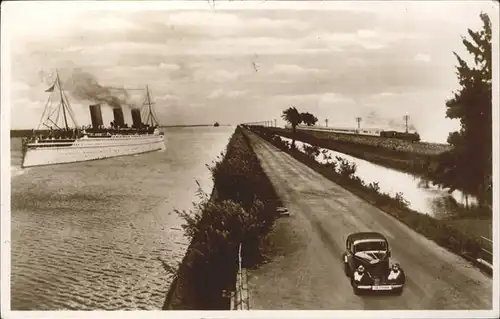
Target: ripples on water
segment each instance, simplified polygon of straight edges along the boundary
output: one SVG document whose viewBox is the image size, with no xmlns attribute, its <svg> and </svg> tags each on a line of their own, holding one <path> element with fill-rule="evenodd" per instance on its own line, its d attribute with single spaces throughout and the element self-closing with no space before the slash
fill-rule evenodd
<svg viewBox="0 0 500 319">
<path fill-rule="evenodd" d="M 211 176 L 205 164 L 211 164 L 225 147 L 234 129 L 230 127 L 209 128 L 178 128 L 165 130 L 167 151 L 87 162 L 32 168 L 21 170 L 21 139 L 11 139 L 11 170 L 12 176 L 11 191 L 12 269 L 11 310 L 54 310 L 58 309 L 93 310 L 161 309 L 172 278 L 165 270 L 161 261 L 174 267 L 181 261 L 186 248 L 187 241 L 179 229 L 182 221 L 172 210 L 177 209 L 191 209 L 197 187 L 195 180 L 199 181 L 204 191 L 210 193 L 212 186 Z"/>
</svg>

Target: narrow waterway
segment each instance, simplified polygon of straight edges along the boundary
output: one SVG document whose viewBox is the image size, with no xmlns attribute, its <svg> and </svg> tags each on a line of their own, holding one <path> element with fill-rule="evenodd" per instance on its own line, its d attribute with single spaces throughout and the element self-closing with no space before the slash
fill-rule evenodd
<svg viewBox="0 0 500 319">
<path fill-rule="evenodd" d="M 429 182 L 424 181 L 420 177 L 385 167 L 342 153 L 327 149 L 319 148 L 321 154 L 316 156 L 316 160 L 321 163 L 326 163 L 329 159 L 334 160 L 338 156 L 356 164 L 356 175 L 366 183 L 364 184 L 378 183 L 381 192 L 386 193 L 394 197 L 398 193 L 402 193 L 403 198 L 409 202 L 409 208 L 422 213 L 430 215 L 436 218 L 442 218 L 453 214 L 465 204 L 465 197 L 460 191 L 456 190 L 450 193 L 445 189 L 441 189 Z M 310 144 L 299 141 L 295 141 L 297 149 L 304 152 L 304 145 L 310 146 Z M 291 139 L 283 137 L 279 137 L 284 141 L 291 143 Z M 475 204 L 474 199 L 469 197 L 469 204 Z"/>
</svg>

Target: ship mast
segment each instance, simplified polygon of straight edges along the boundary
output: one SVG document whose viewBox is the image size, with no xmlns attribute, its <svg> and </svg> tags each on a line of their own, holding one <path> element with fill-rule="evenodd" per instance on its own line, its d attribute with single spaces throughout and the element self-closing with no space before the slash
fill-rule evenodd
<svg viewBox="0 0 500 319">
<path fill-rule="evenodd" d="M 63 113 L 63 114 L 65 125 L 66 130 L 70 130 L 69 129 L 67 121 L 66 110 L 66 106 L 64 101 L 62 89 L 60 84 L 60 80 L 58 72 L 56 70 L 57 78 L 57 83 L 59 88 L 60 94 L 61 102 Z"/>
<path fill-rule="evenodd" d="M 63 113 L 63 125 L 65 130 L 69 130 L 68 119 L 68 114 L 76 128 L 78 126 L 73 113 L 69 105 L 69 102 L 66 96 L 62 87 L 59 74 L 56 69 L 56 78 L 52 86 L 45 91 L 53 93 L 55 89 L 59 89 L 60 100 L 59 107 L 52 109 L 51 105 L 52 101 L 51 95 L 49 95 L 43 114 L 37 129 L 40 127 L 40 124 L 48 128 L 52 128 L 53 125 L 57 129 L 61 129 L 58 123 L 59 121 L 59 116 L 61 108 Z"/>
<path fill-rule="evenodd" d="M 146 123 L 151 123 L 151 127 L 155 125 L 155 122 L 157 126 L 158 124 L 158 122 L 154 115 L 154 114 L 152 110 L 152 104 L 156 104 L 153 102 L 151 102 L 151 98 L 149 90 L 149 88 L 146 84 L 146 99 L 144 103 L 148 108 L 147 111 Z"/>
</svg>

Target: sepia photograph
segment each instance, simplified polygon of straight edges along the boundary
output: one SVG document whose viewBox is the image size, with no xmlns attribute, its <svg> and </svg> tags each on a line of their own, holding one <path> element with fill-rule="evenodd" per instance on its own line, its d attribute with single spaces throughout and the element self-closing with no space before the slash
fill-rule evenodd
<svg viewBox="0 0 500 319">
<path fill-rule="evenodd" d="M 294 317 L 301 318 L 499 318 L 499 101 L 499 1 L 192 1 L 4 1 L 1 6 L 1 318 L 247 318 Z"/>
</svg>

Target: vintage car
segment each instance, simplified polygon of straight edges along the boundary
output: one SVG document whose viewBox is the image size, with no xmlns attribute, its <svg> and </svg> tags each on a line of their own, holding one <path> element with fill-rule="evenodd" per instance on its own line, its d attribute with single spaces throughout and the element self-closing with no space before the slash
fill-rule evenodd
<svg viewBox="0 0 500 319">
<path fill-rule="evenodd" d="M 397 294 L 401 294 L 405 283 L 405 273 L 398 263 L 389 264 L 391 253 L 387 239 L 382 234 L 375 232 L 359 232 L 348 235 L 346 242 L 346 251 L 343 255 L 344 269 L 346 275 L 350 278 L 354 293 L 357 295 L 364 291 L 391 291 Z"/>
</svg>

